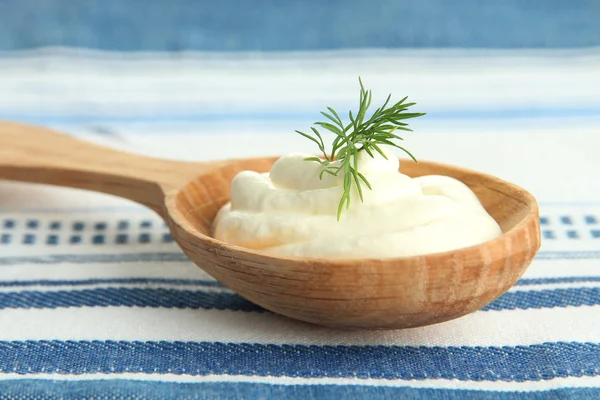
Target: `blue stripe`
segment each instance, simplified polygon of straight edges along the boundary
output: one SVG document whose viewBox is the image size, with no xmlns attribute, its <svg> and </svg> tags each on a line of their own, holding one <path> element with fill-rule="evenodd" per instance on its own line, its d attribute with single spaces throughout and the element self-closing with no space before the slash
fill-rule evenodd
<svg viewBox="0 0 600 400">
<path fill-rule="evenodd" d="M 548 278 L 527 278 L 521 279 L 517 282 L 515 286 L 536 285 L 550 284 L 565 283 L 590 282 L 600 282 L 600 276 L 588 276 L 586 277 L 570 277 Z"/>
<path fill-rule="evenodd" d="M 492 48 L 505 49 L 558 48 L 582 48 L 600 45 L 600 28 L 594 21 L 600 10 L 597 2 L 589 0 L 552 0 L 483 2 L 474 0 L 451 2 L 439 0 L 424 0 L 416 2 L 378 1 L 376 6 L 359 0 L 333 1 L 313 1 L 300 7 L 294 2 L 279 2 L 272 0 L 239 1 L 177 0 L 177 7 L 170 7 L 162 0 L 89 0 L 82 2 L 63 0 L 54 0 L 47 2 L 35 2 L 37 7 L 28 7 L 29 3 L 21 1 L 0 1 L 0 15 L 7 16 L 0 25 L 0 51 L 62 46 L 118 51 L 154 51 L 165 52 L 196 51 L 227 52 L 250 51 L 297 51 L 366 48 L 384 49 L 393 48 Z M 36 23 L 24 24 L 20 16 L 25 16 Z"/>
<path fill-rule="evenodd" d="M 306 121 L 309 125 L 319 116 L 313 112 L 303 112 L 291 113 L 287 112 L 247 113 L 233 111 L 229 113 L 179 114 L 178 113 L 168 114 L 114 115 L 50 115 L 28 114 L 12 114 L 0 112 L 0 119 L 19 121 L 39 125 L 70 124 L 88 124 L 101 122 L 106 123 L 158 123 L 171 122 L 204 123 L 228 121 L 241 122 L 264 121 Z M 444 111 L 428 110 L 427 121 L 487 120 L 492 119 L 557 118 L 579 118 L 600 117 L 600 108 L 581 108 L 561 109 L 547 108 L 479 109 L 458 109 L 450 111 Z"/>
<path fill-rule="evenodd" d="M 72 286 L 91 285 L 114 284 L 163 284 L 182 285 L 199 286 L 220 287 L 224 287 L 221 283 L 213 280 L 185 279 L 150 278 L 111 278 L 109 279 L 96 279 L 74 280 L 42 280 L 20 281 L 0 281 L 0 287 L 16 287 L 39 286 Z"/>
<path fill-rule="evenodd" d="M 7 281 L 0 281 L 0 287 L 56 286 L 72 286 L 93 285 L 116 284 L 124 284 L 133 285 L 138 284 L 142 285 L 155 284 L 169 284 L 174 285 L 197 286 L 225 287 L 220 282 L 212 280 L 191 279 L 145 278 L 108 278 L 106 279 L 63 280 L 29 280 Z M 518 281 L 514 286 L 542 285 L 547 284 L 600 282 L 600 276 L 588 276 L 584 277 L 570 277 L 548 278 L 524 278 Z"/>
<path fill-rule="evenodd" d="M 284 376 L 310 378 L 331 377 L 420 380 L 433 379 L 449 379 L 483 381 L 538 381 L 561 377 L 600 376 L 600 344 L 588 343 L 549 343 L 527 346 L 481 347 L 346 346 L 265 345 L 261 344 L 204 342 L 50 341 L 16 341 L 12 342 L 0 342 L 0 370 L 6 373 L 31 374 L 41 373 L 70 374 L 100 373 L 109 374 L 126 372 L 192 375 L 226 374 L 252 376 Z"/>
<path fill-rule="evenodd" d="M 77 290 L 0 292 L 0 309 L 15 308 L 27 309 L 36 308 L 91 307 L 123 306 L 128 307 L 151 307 L 205 309 L 212 309 L 242 311 L 263 311 L 260 307 L 231 292 L 214 292 L 199 290 L 184 290 L 157 288 L 124 288 L 118 287 Z M 563 289 L 532 291 L 518 291 L 505 293 L 489 305 L 485 306 L 481 311 L 492 311 L 522 309 L 533 309 L 600 305 L 600 288 L 571 288 Z"/>
<path fill-rule="evenodd" d="M 600 259 L 600 251 L 593 250 L 589 251 L 540 251 L 536 256 L 536 260 L 562 260 L 585 259 Z"/>
<path fill-rule="evenodd" d="M 534 309 L 576 306 L 591 306 L 600 304 L 600 288 L 570 288 L 568 289 L 540 290 L 541 291 L 518 291 L 506 293 L 490 304 L 484 307 L 481 311 L 491 311 L 521 309 Z"/>
<path fill-rule="evenodd" d="M 138 284 L 142 285 L 149 284 L 165 284 L 193 286 L 201 286 L 224 287 L 220 282 L 212 280 L 191 279 L 145 278 L 109 278 L 105 279 L 64 280 L 31 280 L 9 281 L 0 281 L 0 287 L 16 287 L 39 286 L 71 286 L 92 285 L 115 284 Z M 600 276 L 588 276 L 586 277 L 571 277 L 549 278 L 524 278 L 518 281 L 514 286 L 542 285 L 549 284 L 588 282 L 600 282 Z"/>
<path fill-rule="evenodd" d="M 122 380 L 64 381 L 24 379 L 16 380 L 0 381 L 0 392 L 8 399 L 16 399 L 35 398 L 51 400 L 79 400 L 83 398 L 141 398 L 149 400 L 160 400 L 178 398 L 191 400 L 212 399 L 230 400 L 249 399 L 273 399 L 304 400 L 319 399 L 420 400 L 432 399 L 439 400 L 537 400 L 560 399 L 600 399 L 600 388 L 565 388 L 531 392 L 469 390 L 461 389 L 442 389 L 372 386 L 356 384 L 350 385 L 321 384 L 307 385 L 279 385 L 260 383 L 232 382 L 222 383 L 186 383 Z"/>
<path fill-rule="evenodd" d="M 44 291 L 27 291 L 0 293 L 0 309 L 13 308 L 29 309 L 36 308 L 92 307 L 105 307 L 114 306 L 137 307 L 192 309 L 211 309 L 241 311 L 263 311 L 260 307 L 235 294 L 226 292 L 212 292 L 166 289 L 114 288 L 101 288 L 98 289 L 42 292 Z"/>
</svg>

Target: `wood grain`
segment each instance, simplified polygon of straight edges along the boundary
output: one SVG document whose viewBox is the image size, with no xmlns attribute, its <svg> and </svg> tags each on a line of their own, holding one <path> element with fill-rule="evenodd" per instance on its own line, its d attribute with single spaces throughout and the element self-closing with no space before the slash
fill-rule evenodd
<svg viewBox="0 0 600 400">
<path fill-rule="evenodd" d="M 449 252 L 407 258 L 338 260 L 295 258 L 278 258 L 218 241 L 210 237 L 212 221 L 220 207 L 229 200 L 230 181 L 241 170 L 268 171 L 276 158 L 234 160 L 212 163 L 183 163 L 136 156 L 92 145 L 39 128 L 3 122 L 0 126 L 0 178 L 83 188 L 113 194 L 145 204 L 163 216 L 169 225 L 174 238 L 186 254 L 201 268 L 239 294 L 271 311 L 308 322 L 340 328 L 361 329 L 387 329 L 416 327 L 450 320 L 480 309 L 508 290 L 524 273 L 540 246 L 539 214 L 535 198 L 523 189 L 494 177 L 456 167 L 428 162 L 402 163 L 402 172 L 412 177 L 433 174 L 447 175 L 461 180 L 471 188 L 503 230 L 502 237 L 480 245 Z"/>
<path fill-rule="evenodd" d="M 502 180 L 472 171 L 431 162 L 403 162 L 402 172 L 414 177 L 433 174 L 447 175 L 465 182 L 478 196 L 484 206 L 505 232 L 500 238 L 480 245 L 451 252 L 414 257 L 391 259 L 332 260 L 318 259 L 277 258 L 217 241 L 209 236 L 212 221 L 220 207 L 229 200 L 230 180 L 241 170 L 269 171 L 274 158 L 232 162 L 225 167 L 207 173 L 190 182 L 173 198 L 169 199 L 174 234 L 186 254 L 204 270 L 246 298 L 272 311 L 309 322 L 336 327 L 359 329 L 382 329 L 415 327 L 449 320 L 480 309 L 508 290 L 523 274 L 539 248 L 540 240 L 537 202 L 528 192 Z"/>
<path fill-rule="evenodd" d="M 196 176 L 219 164 L 181 162 L 152 158 L 131 154 L 81 141 L 69 136 L 51 131 L 45 128 L 0 121 L 0 179 L 12 180 L 72 187 L 101 192 L 129 199 L 145 205 L 164 216 L 165 195 L 175 192 L 182 186 Z"/>
</svg>

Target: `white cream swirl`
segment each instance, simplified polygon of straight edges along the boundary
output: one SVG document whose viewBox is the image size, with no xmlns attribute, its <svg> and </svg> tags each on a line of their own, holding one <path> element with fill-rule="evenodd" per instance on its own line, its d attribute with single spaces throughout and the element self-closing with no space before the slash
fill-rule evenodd
<svg viewBox="0 0 600 400">
<path fill-rule="evenodd" d="M 320 180 L 321 166 L 315 162 L 304 161 L 306 154 L 294 154 L 283 156 L 275 162 L 270 173 L 240 172 L 233 180 L 231 186 L 231 201 L 220 210 L 213 224 L 214 237 L 228 243 L 273 254 L 317 258 L 385 258 L 411 256 L 446 251 L 475 245 L 500 236 L 502 232 L 495 220 L 486 212 L 473 192 L 462 182 L 446 176 L 429 176 L 411 178 L 398 172 L 399 159 L 388 151 L 386 159 L 379 155 L 373 158 L 361 151 L 358 157 L 358 168 L 371 184 L 372 191 L 363 184 L 364 203 L 360 200 L 354 184 L 350 208 L 342 213 L 341 220 L 337 222 L 337 208 L 343 192 L 342 176 L 335 177 L 325 173 Z"/>
</svg>

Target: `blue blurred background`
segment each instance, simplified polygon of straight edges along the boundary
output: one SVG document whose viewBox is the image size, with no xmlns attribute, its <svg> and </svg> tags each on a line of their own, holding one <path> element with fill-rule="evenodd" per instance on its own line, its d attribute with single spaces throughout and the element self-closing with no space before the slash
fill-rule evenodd
<svg viewBox="0 0 600 400">
<path fill-rule="evenodd" d="M 462 0 L 458 1 L 432 0 L 409 1 L 319 0 L 286 1 L 270 0 L 239 1 L 235 0 L 78 0 L 0 0 L 0 50 L 29 49 L 48 46 L 69 46 L 108 50 L 135 51 L 170 51 L 193 50 L 224 51 L 276 51 L 363 48 L 569 48 L 600 46 L 600 1 L 594 0 Z"/>
</svg>

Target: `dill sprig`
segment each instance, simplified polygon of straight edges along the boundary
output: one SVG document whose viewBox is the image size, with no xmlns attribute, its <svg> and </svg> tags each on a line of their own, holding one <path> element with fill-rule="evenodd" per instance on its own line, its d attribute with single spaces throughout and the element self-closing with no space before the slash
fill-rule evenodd
<svg viewBox="0 0 600 400">
<path fill-rule="evenodd" d="M 344 124 L 339 115 L 333 108 L 327 107 L 328 112 L 320 113 L 329 120 L 324 122 L 315 122 L 314 124 L 335 134 L 330 154 L 327 152 L 322 136 L 317 128 L 311 127 L 312 135 L 296 130 L 299 134 L 316 143 L 323 157 L 311 157 L 304 159 L 308 161 L 317 162 L 324 167 L 318 178 L 322 179 L 325 173 L 335 176 L 343 174 L 343 187 L 344 191 L 338 207 L 337 216 L 339 222 L 345 204 L 347 210 L 350 205 L 352 184 L 356 185 L 361 202 L 364 202 L 362 183 L 372 190 L 371 185 L 363 174 L 358 171 L 358 152 L 365 151 L 369 156 L 374 157 L 375 152 L 388 159 L 379 146 L 386 145 L 397 148 L 405 152 L 416 162 L 415 158 L 408 150 L 394 142 L 403 138 L 394 133 L 398 130 L 411 131 L 403 120 L 425 115 L 425 113 L 411 113 L 406 111 L 417 103 L 405 103 L 407 97 L 388 107 L 391 97 L 391 93 L 382 106 L 376 109 L 374 113 L 366 120 L 367 112 L 371 104 L 372 96 L 371 90 L 365 90 L 362 81 L 359 76 L 360 90 L 359 110 L 355 115 L 349 110 L 350 123 Z"/>
</svg>

